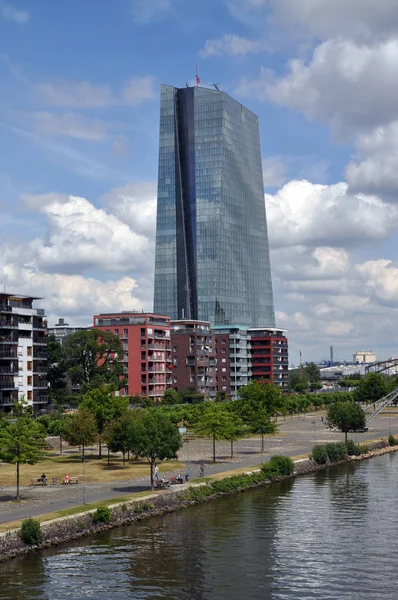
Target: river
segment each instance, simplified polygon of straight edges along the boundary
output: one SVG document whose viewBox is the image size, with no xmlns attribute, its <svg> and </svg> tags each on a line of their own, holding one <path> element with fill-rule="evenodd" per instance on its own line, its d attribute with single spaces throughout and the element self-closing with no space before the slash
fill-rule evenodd
<svg viewBox="0 0 398 600">
<path fill-rule="evenodd" d="M 59 549 L 46 551 L 0 565 L 0 600 L 78 600 L 82 599 L 107 600 L 147 599 L 218 600 L 320 599 L 325 600 L 395 599 L 398 594 L 398 559 L 395 547 L 397 536 L 398 452 L 358 463 L 349 464 L 306 477 L 214 501 L 66 545 Z"/>
</svg>

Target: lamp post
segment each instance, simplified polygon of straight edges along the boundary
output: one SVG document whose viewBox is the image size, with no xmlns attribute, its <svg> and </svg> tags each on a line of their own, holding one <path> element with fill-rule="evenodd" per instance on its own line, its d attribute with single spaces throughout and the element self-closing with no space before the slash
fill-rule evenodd
<svg viewBox="0 0 398 600">
<path fill-rule="evenodd" d="M 85 506 L 86 502 L 86 467 L 84 447 L 83 450 L 83 503 Z"/>
<path fill-rule="evenodd" d="M 314 445 L 316 445 L 316 421 L 314 421 L 316 420 L 312 421 L 312 423 L 314 427 Z"/>
</svg>

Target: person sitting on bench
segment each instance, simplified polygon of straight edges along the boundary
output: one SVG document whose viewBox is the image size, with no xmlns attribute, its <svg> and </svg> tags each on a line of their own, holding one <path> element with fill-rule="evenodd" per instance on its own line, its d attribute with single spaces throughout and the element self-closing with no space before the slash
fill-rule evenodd
<svg viewBox="0 0 398 600">
<path fill-rule="evenodd" d="M 43 473 L 41 476 L 42 485 L 45 486 L 47 483 L 47 478 L 45 474 Z"/>
<path fill-rule="evenodd" d="M 176 478 L 178 484 L 179 483 L 183 483 L 183 479 L 181 474 L 179 473 Z"/>
<path fill-rule="evenodd" d="M 67 473 L 64 478 L 63 481 L 64 484 L 70 484 L 70 477 Z"/>
</svg>

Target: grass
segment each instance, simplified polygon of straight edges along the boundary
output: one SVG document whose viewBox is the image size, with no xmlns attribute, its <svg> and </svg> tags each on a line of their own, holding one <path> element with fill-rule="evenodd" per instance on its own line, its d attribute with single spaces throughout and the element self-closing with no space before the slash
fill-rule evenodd
<svg viewBox="0 0 398 600">
<path fill-rule="evenodd" d="M 118 457 L 112 457 L 109 467 L 106 455 L 103 459 L 87 454 L 86 459 L 86 482 L 110 482 L 118 480 L 131 479 L 149 475 L 149 462 L 144 460 L 127 462 L 124 470 L 122 459 Z M 45 460 L 32 465 L 21 465 L 20 470 L 21 485 L 29 485 L 31 479 L 40 477 L 42 473 L 46 473 L 48 482 L 50 485 L 55 476 L 60 484 L 66 474 L 83 479 L 83 465 L 80 454 L 67 454 L 60 456 L 49 455 Z M 0 462 L 0 478 L 2 486 L 16 486 L 16 466 Z M 160 473 L 174 470 L 178 471 L 183 469 L 183 464 L 178 461 L 168 461 L 160 464 Z"/>
</svg>

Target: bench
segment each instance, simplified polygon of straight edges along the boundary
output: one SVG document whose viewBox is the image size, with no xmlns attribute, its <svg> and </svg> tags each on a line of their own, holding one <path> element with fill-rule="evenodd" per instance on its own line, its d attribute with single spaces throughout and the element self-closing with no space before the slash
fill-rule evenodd
<svg viewBox="0 0 398 600">
<path fill-rule="evenodd" d="M 78 477 L 70 477 L 69 480 L 69 482 L 65 481 L 65 479 L 63 480 L 63 484 L 65 485 L 74 484 L 78 484 L 79 482 Z"/>
<path fill-rule="evenodd" d="M 42 478 L 32 478 L 29 485 L 32 486 L 36 485 L 40 485 L 44 486 L 48 484 L 45 482 L 43 482 Z"/>
<path fill-rule="evenodd" d="M 161 479 L 157 479 L 156 482 L 156 488 L 161 488 L 170 487 L 170 483 L 168 480 L 164 481 Z"/>
<path fill-rule="evenodd" d="M 179 484 L 183 484 L 183 478 L 171 477 L 170 480 L 171 484 L 174 485 Z"/>
</svg>

